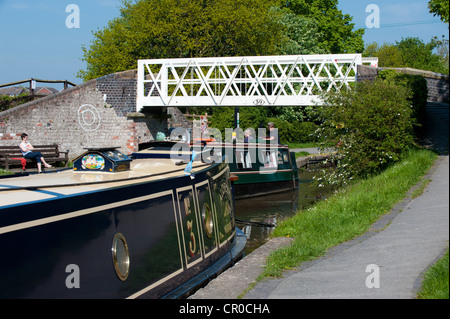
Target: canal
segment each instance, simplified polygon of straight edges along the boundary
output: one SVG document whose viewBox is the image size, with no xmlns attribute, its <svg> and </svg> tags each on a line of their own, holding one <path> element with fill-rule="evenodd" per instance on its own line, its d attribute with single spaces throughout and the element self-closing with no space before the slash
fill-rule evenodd
<svg viewBox="0 0 450 319">
<path fill-rule="evenodd" d="M 235 211 L 236 225 L 246 234 L 247 238 L 246 254 L 248 254 L 269 240 L 269 237 L 273 230 L 279 222 L 297 213 L 297 211 L 306 209 L 313 205 L 319 200 L 323 200 L 330 196 L 333 192 L 333 188 L 328 186 L 319 188 L 312 183 L 312 179 L 316 172 L 307 170 L 300 172 L 300 180 L 298 189 L 282 193 L 250 198 L 235 200 Z"/>
</svg>

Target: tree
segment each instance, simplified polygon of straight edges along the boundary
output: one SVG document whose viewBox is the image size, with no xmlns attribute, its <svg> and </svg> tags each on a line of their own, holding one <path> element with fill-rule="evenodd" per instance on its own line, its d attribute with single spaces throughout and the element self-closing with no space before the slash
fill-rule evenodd
<svg viewBox="0 0 450 319">
<path fill-rule="evenodd" d="M 449 0 L 430 0 L 428 3 L 429 12 L 434 14 L 434 16 L 438 15 L 443 22 L 448 23 L 449 23 Z"/>
<path fill-rule="evenodd" d="M 438 72 L 442 71 L 441 66 L 441 60 L 439 56 L 433 53 L 433 50 L 437 47 L 436 43 L 432 41 L 426 44 L 423 41 L 416 37 L 410 37 L 403 39 L 399 42 L 397 42 L 397 46 L 401 54 L 403 63 L 405 64 L 405 66 L 417 69 L 428 70 Z"/>
<path fill-rule="evenodd" d="M 365 50 L 363 54 L 365 56 L 374 57 L 378 57 L 379 60 L 378 63 L 380 67 L 403 67 L 404 65 L 400 51 L 396 45 L 388 43 L 385 43 L 380 46 L 375 42 L 368 45 Z"/>
<path fill-rule="evenodd" d="M 191 57 L 265 55 L 280 54 L 342 53 L 363 52 L 364 46 L 362 38 L 364 29 L 353 30 L 354 25 L 349 15 L 343 15 L 337 7 L 338 0 L 295 0 L 289 1 L 243 0 L 124 0 L 120 17 L 111 20 L 106 27 L 93 33 L 94 37 L 89 48 L 83 45 L 83 59 L 87 64 L 86 69 L 79 72 L 78 76 L 86 80 L 116 72 L 135 68 L 137 60 L 141 58 L 170 58 Z"/>
<path fill-rule="evenodd" d="M 444 53 L 446 48 L 445 44 L 445 40 L 440 41 L 436 38 L 432 39 L 429 43 L 425 43 L 417 37 L 407 37 L 393 44 L 385 43 L 379 47 L 377 43 L 370 43 L 363 54 L 365 56 L 374 56 L 379 58 L 379 67 L 395 67 L 397 68 L 406 67 L 448 74 L 448 54 Z M 433 53 L 436 48 L 438 53 Z"/>
<path fill-rule="evenodd" d="M 319 38 L 321 34 L 318 29 L 318 24 L 314 19 L 298 15 L 286 8 L 272 8 L 273 12 L 279 13 L 280 20 L 279 21 L 284 30 L 287 40 L 278 45 L 278 54 L 285 55 L 297 55 L 320 54 L 326 53 L 326 50 L 320 48 Z"/>
<path fill-rule="evenodd" d="M 434 43 L 435 47 L 436 54 L 438 55 L 443 66 L 445 66 L 444 69 L 446 69 L 446 72 L 440 72 L 448 74 L 449 72 L 449 39 L 445 39 L 445 37 L 443 34 L 441 39 L 440 40 L 437 36 L 433 37 L 432 42 Z"/>
<path fill-rule="evenodd" d="M 289 0 L 282 2 L 282 6 L 287 8 L 297 15 L 315 20 L 318 27 L 318 40 L 320 48 L 330 53 L 361 53 L 364 49 L 364 42 L 362 38 L 364 34 L 364 29 L 360 29 L 354 30 L 354 26 L 351 15 L 344 14 L 338 8 L 338 0 Z"/>
<path fill-rule="evenodd" d="M 121 16 L 110 21 L 107 27 L 94 33 L 94 38 L 89 49 L 83 47 L 83 60 L 87 62 L 87 69 L 79 72 L 78 76 L 86 80 L 94 78 L 111 73 L 135 68 L 138 59 L 147 58 L 166 58 L 224 56 L 266 55 L 275 54 L 286 39 L 283 33 L 284 29 L 279 25 L 280 18 L 277 12 L 270 11 L 271 2 L 264 0 L 140 0 L 136 2 L 125 1 L 121 12 Z"/>
</svg>

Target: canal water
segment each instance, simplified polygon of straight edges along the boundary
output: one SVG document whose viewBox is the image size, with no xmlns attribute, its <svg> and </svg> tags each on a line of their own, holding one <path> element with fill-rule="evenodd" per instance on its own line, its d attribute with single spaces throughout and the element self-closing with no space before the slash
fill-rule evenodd
<svg viewBox="0 0 450 319">
<path fill-rule="evenodd" d="M 316 172 L 312 171 L 304 171 L 300 173 L 299 189 L 277 194 L 236 200 L 235 203 L 235 211 L 236 225 L 246 234 L 247 238 L 246 254 L 250 253 L 257 248 L 268 241 L 271 233 L 279 222 L 295 214 L 300 210 L 309 208 L 319 200 L 323 200 L 332 195 L 333 191 L 333 187 L 318 187 L 313 184 L 312 179 Z"/>
</svg>

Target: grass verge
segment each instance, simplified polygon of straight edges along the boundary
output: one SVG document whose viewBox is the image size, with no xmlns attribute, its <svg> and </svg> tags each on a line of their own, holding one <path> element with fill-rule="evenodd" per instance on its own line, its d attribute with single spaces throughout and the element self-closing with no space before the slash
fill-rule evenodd
<svg viewBox="0 0 450 319">
<path fill-rule="evenodd" d="M 417 296 L 418 299 L 449 299 L 449 250 L 447 249 L 446 253 L 432 266 L 426 271 L 422 285 L 421 289 Z"/>
<path fill-rule="evenodd" d="M 300 211 L 294 216 L 282 222 L 274 231 L 273 237 L 285 236 L 294 238 L 293 244 L 273 252 L 267 259 L 265 269 L 259 279 L 266 277 L 277 277 L 282 275 L 283 270 L 296 268 L 300 263 L 314 259 L 322 255 L 330 248 L 360 235 L 367 231 L 374 222 L 387 213 L 399 202 L 406 197 L 410 188 L 419 182 L 435 161 L 437 155 L 430 151 L 421 149 L 410 151 L 403 161 L 393 166 L 376 176 L 358 182 L 340 190 L 326 201 L 319 202 L 313 207 L 305 211 Z"/>
</svg>

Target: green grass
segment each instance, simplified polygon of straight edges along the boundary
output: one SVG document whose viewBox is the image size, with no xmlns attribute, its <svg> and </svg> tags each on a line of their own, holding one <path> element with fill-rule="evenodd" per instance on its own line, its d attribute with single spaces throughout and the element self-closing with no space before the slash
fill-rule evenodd
<svg viewBox="0 0 450 319">
<path fill-rule="evenodd" d="M 432 165 L 437 157 L 433 152 L 425 150 L 414 150 L 409 152 L 403 161 L 389 168 L 379 175 L 358 182 L 342 189 L 327 200 L 319 202 L 313 207 L 305 211 L 300 211 L 294 216 L 282 222 L 274 231 L 273 236 L 278 237 L 286 236 L 294 238 L 292 245 L 280 249 L 272 253 L 267 260 L 265 269 L 260 278 L 267 276 L 280 276 L 284 270 L 296 267 L 302 262 L 314 259 L 322 255 L 330 248 L 360 235 L 367 231 L 374 222 L 389 211 L 406 196 L 410 188 L 419 182 Z"/>
<path fill-rule="evenodd" d="M 296 152 L 295 154 L 295 158 L 304 157 L 309 156 L 307 155 L 311 155 L 309 154 L 311 153 L 304 151 L 300 152 Z"/>
<path fill-rule="evenodd" d="M 421 290 L 416 297 L 419 299 L 449 299 L 449 251 L 448 248 L 443 257 L 438 260 L 434 265 L 429 268 L 425 274 L 424 279 Z"/>
</svg>

